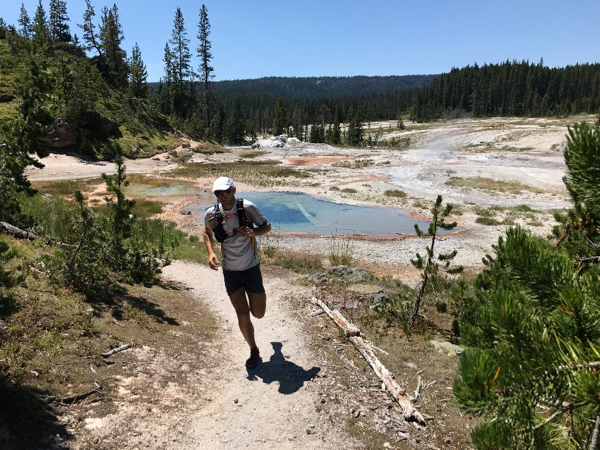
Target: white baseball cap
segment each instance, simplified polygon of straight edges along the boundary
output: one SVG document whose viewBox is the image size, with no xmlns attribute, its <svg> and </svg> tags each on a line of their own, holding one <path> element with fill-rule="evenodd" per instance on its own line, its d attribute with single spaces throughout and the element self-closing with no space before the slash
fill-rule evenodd
<svg viewBox="0 0 600 450">
<path fill-rule="evenodd" d="M 232 179 L 227 177 L 220 177 L 213 183 L 212 192 L 213 193 L 216 191 L 225 191 L 231 188 L 235 187 Z"/>
</svg>

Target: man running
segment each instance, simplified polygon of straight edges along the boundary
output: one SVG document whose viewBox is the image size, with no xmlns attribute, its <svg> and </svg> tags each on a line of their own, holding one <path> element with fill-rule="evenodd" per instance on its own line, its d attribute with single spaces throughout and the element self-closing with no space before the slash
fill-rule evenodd
<svg viewBox="0 0 600 450">
<path fill-rule="evenodd" d="M 240 329 L 251 350 L 250 357 L 246 362 L 246 367 L 253 370 L 260 361 L 260 353 L 254 337 L 254 329 L 250 316 L 250 312 L 257 320 L 264 316 L 266 308 L 266 296 L 259 263 L 258 248 L 255 237 L 267 234 L 271 229 L 271 225 L 255 205 L 247 200 L 235 200 L 236 187 L 229 177 L 220 177 L 214 182 L 212 190 L 218 201 L 217 205 L 208 209 L 205 215 L 205 230 L 203 237 L 208 254 L 208 264 L 214 270 L 218 270 L 219 261 L 213 249 L 213 236 L 221 243 L 224 281 L 227 293 L 236 312 Z"/>
</svg>

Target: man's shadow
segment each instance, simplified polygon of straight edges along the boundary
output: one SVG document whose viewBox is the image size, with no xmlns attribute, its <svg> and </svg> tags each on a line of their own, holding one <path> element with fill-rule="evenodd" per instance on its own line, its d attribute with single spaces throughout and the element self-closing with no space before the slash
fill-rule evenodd
<svg viewBox="0 0 600 450">
<path fill-rule="evenodd" d="M 282 351 L 282 343 L 278 342 L 271 342 L 274 352 L 270 359 L 261 363 L 254 369 L 248 369 L 248 374 L 247 378 L 252 381 L 257 381 L 259 377 L 265 383 L 269 384 L 276 381 L 279 381 L 279 393 L 284 394 L 292 394 L 298 391 L 302 387 L 305 382 L 310 381 L 320 372 L 320 368 L 316 367 L 306 370 L 291 361 L 286 361 Z"/>
</svg>

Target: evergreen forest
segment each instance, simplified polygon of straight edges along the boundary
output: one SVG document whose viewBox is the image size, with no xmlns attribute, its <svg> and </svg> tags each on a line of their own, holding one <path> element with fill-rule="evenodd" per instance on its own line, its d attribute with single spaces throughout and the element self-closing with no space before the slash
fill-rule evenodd
<svg viewBox="0 0 600 450">
<path fill-rule="evenodd" d="M 198 24 L 187 24 L 179 7 L 175 11 L 171 36 L 164 46 L 164 74 L 158 82 L 149 82 L 141 50 L 137 42 L 129 52 L 122 46 L 126 30 L 120 25 L 118 5 L 96 12 L 91 0 L 86 0 L 86 11 L 80 22 L 81 38 L 68 26 L 67 2 L 52 2 L 49 15 L 40 4 L 32 17 L 23 6 L 18 24 L 7 24 L 0 18 L 0 67 L 7 80 L 0 88 L 0 117 L 13 115 L 18 88 L 14 80 L 20 79 L 27 67 L 27 58 L 34 56 L 51 75 L 47 81 L 48 96 L 55 99 L 51 107 L 53 117 L 77 135 L 77 151 L 82 154 L 111 157 L 103 141 L 116 138 L 123 141 L 125 154 L 132 157 L 131 148 L 144 157 L 164 148 L 176 129 L 195 139 L 235 145 L 251 144 L 259 134 L 287 134 L 305 141 L 355 145 L 365 144 L 362 136 L 337 138 L 337 125 L 385 120 L 406 120 L 421 122 L 462 117 L 518 116 L 523 117 L 564 116 L 582 113 L 595 114 L 600 111 L 600 63 L 588 63 L 558 68 L 546 67 L 542 59 L 536 64 L 526 61 L 507 61 L 497 64 L 471 65 L 441 74 L 368 77 L 269 77 L 252 80 L 214 81 L 216 69 L 212 65 L 211 27 L 206 6 L 201 7 Z M 190 38 L 192 28 L 197 39 Z"/>
</svg>

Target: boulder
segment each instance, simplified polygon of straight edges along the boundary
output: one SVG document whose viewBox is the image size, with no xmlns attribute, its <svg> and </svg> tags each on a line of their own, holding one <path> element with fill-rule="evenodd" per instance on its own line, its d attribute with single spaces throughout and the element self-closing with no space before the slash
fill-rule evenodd
<svg viewBox="0 0 600 450">
<path fill-rule="evenodd" d="M 322 283 L 327 283 L 329 280 L 329 275 L 326 273 L 319 273 L 321 274 L 317 274 L 311 275 L 306 277 L 306 280 L 310 282 L 315 284 Z"/>
<path fill-rule="evenodd" d="M 462 347 L 447 341 L 443 341 L 431 340 L 430 342 L 439 353 L 444 353 L 450 356 L 454 356 L 458 355 L 462 353 Z"/>
<path fill-rule="evenodd" d="M 349 282 L 360 283 L 367 282 L 372 280 L 372 276 L 367 272 L 363 270 L 359 269 L 354 269 L 347 266 L 340 265 L 332 268 L 330 272 L 336 275 L 342 279 Z"/>
<path fill-rule="evenodd" d="M 379 293 L 374 293 L 369 296 L 371 300 L 372 304 L 371 307 L 372 309 L 376 308 L 389 301 L 389 297 L 385 294 L 382 292 L 377 292 Z"/>
</svg>

